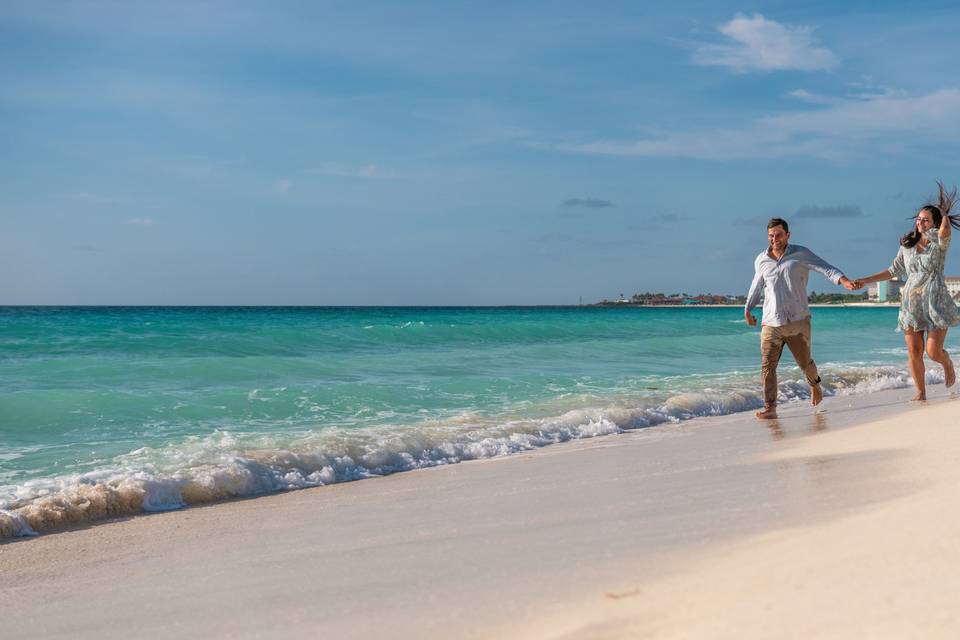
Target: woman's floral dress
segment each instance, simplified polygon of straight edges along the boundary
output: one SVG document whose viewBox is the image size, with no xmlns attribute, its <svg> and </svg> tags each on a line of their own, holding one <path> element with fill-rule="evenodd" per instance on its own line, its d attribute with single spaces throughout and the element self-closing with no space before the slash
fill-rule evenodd
<svg viewBox="0 0 960 640">
<path fill-rule="evenodd" d="M 944 280 L 944 264 L 946 253 L 950 243 L 950 237 L 940 241 L 938 230 L 934 228 L 926 231 L 927 245 L 922 251 L 917 245 L 908 248 L 901 246 L 895 259 L 888 270 L 891 275 L 901 278 L 906 277 L 906 281 L 901 291 L 901 303 L 897 331 L 911 330 L 916 331 L 928 331 L 932 329 L 943 329 L 960 323 L 957 306 L 950 296 Z"/>
</svg>

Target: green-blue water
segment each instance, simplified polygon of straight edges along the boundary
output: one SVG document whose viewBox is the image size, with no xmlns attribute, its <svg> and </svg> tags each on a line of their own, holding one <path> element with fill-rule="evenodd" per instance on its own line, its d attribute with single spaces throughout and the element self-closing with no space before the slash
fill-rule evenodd
<svg viewBox="0 0 960 640">
<path fill-rule="evenodd" d="M 0 308 L 0 508 L 31 514 L 28 521 L 42 527 L 139 509 L 164 509 L 191 503 L 320 484 L 522 450 L 555 442 L 699 416 L 746 410 L 760 405 L 758 331 L 745 326 L 740 308 L 15 308 Z M 864 392 L 908 384 L 902 338 L 894 332 L 896 308 L 815 308 L 813 350 L 830 394 Z M 784 353 L 780 387 L 783 401 L 806 396 L 807 389 L 788 353 Z"/>
</svg>

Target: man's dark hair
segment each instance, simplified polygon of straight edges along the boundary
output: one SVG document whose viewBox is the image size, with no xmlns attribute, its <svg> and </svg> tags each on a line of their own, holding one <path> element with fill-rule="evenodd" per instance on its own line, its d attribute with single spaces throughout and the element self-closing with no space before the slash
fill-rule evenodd
<svg viewBox="0 0 960 640">
<path fill-rule="evenodd" d="M 777 226 L 782 226 L 785 232 L 789 232 L 789 227 L 787 221 L 781 218 L 777 217 L 772 217 L 769 221 L 767 225 L 767 229 L 773 228 Z"/>
</svg>

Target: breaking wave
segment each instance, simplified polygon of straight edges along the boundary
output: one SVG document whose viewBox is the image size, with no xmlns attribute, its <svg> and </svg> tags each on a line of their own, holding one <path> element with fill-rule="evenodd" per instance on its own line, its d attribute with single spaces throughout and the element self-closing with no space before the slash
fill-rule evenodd
<svg viewBox="0 0 960 640">
<path fill-rule="evenodd" d="M 28 536 L 86 522 L 295 489 L 320 486 L 405 471 L 517 453 L 575 439 L 589 438 L 704 416 L 724 415 L 759 408 L 763 403 L 759 391 L 745 385 L 756 379 L 737 374 L 725 385 L 633 401 L 626 397 L 613 399 L 609 405 L 568 410 L 549 417 L 508 419 L 469 414 L 414 425 L 349 428 L 330 427 L 298 434 L 239 434 L 218 430 L 204 437 L 193 437 L 159 448 L 141 448 L 114 459 L 108 467 L 80 474 L 30 480 L 17 485 L 0 486 L 0 537 Z M 830 364 L 822 366 L 825 396 L 860 394 L 909 386 L 907 371 L 891 366 Z M 809 397 L 809 387 L 799 379 L 784 379 L 778 386 L 782 403 Z M 932 372 L 930 382 L 939 381 Z"/>
</svg>

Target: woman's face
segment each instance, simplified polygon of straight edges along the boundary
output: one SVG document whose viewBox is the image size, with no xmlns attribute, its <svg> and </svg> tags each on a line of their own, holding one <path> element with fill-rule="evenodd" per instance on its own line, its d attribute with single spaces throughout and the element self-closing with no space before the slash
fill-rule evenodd
<svg viewBox="0 0 960 640">
<path fill-rule="evenodd" d="M 921 234 L 934 227 L 933 214 L 927 210 L 922 210 L 917 214 L 916 221 L 916 228 Z"/>
</svg>

